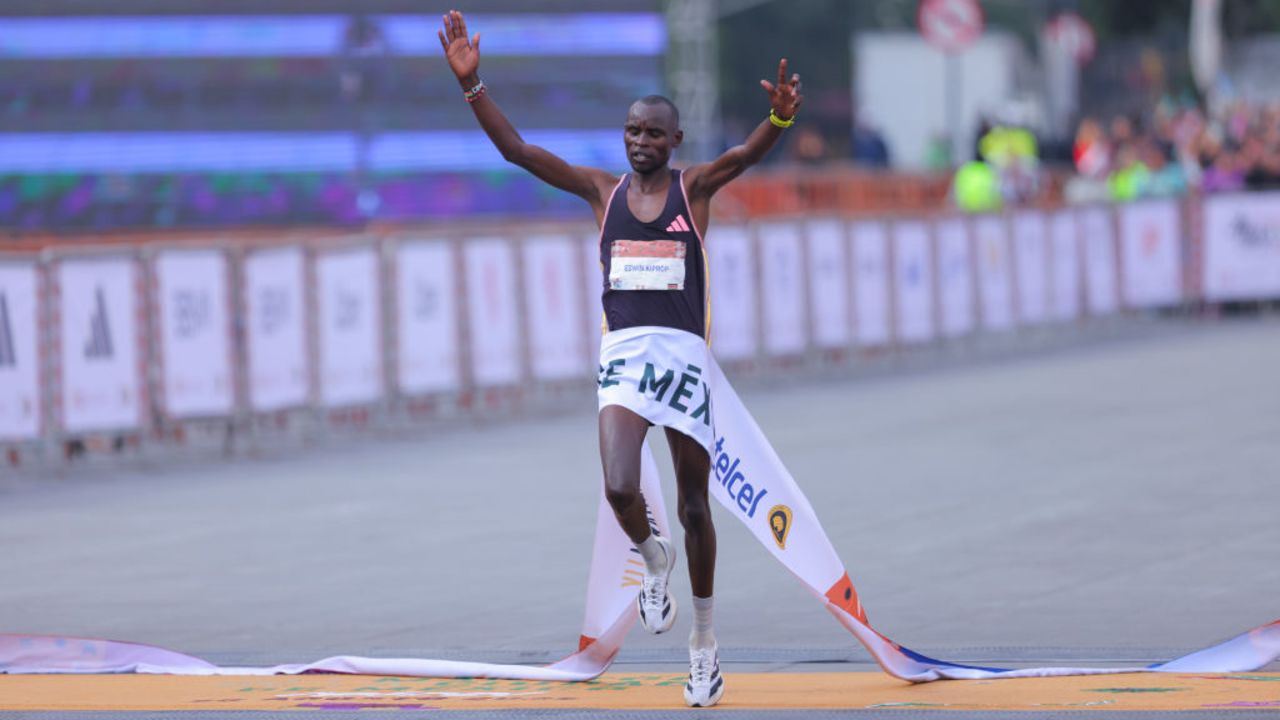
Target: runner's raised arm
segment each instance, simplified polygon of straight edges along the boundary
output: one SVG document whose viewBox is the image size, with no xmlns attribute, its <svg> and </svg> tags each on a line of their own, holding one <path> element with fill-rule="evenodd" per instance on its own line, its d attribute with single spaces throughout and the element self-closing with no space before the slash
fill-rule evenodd
<svg viewBox="0 0 1280 720">
<path fill-rule="evenodd" d="M 443 28 L 438 35 L 451 69 L 457 77 L 479 123 L 505 160 L 519 166 L 550 185 L 582 197 L 594 208 L 598 219 L 602 217 L 605 197 L 618 179 L 603 170 L 573 165 L 543 148 L 526 142 L 487 93 L 487 88 L 478 76 L 480 32 L 469 38 L 463 14 L 453 9 L 443 16 Z"/>
<path fill-rule="evenodd" d="M 762 78 L 760 84 L 768 94 L 771 108 L 769 117 L 762 121 L 742 144 L 729 149 L 714 161 L 690 167 L 686 172 L 690 200 L 694 202 L 705 201 L 721 188 L 764 157 L 781 136 L 783 130 L 792 125 L 803 99 L 800 93 L 800 76 L 792 73 L 790 80 L 786 79 L 787 59 L 781 58 L 779 65 L 776 85 Z"/>
</svg>

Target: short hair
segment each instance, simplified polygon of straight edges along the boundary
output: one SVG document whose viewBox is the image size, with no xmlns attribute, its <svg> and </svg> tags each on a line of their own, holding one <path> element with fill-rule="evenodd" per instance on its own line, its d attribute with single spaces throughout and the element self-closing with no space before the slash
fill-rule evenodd
<svg viewBox="0 0 1280 720">
<path fill-rule="evenodd" d="M 652 94 L 641 97 L 634 102 L 648 106 L 663 105 L 667 107 L 671 113 L 675 123 L 675 127 L 679 129 L 680 123 L 680 114 L 678 109 L 674 103 L 668 98 L 663 95 Z"/>
</svg>

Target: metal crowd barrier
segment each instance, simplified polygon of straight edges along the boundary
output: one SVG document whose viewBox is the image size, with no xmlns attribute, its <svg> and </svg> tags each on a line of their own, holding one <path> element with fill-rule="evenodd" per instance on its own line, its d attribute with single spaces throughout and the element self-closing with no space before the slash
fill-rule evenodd
<svg viewBox="0 0 1280 720">
<path fill-rule="evenodd" d="M 245 239 L 209 235 L 166 242 L 51 245 L 36 252 L 0 254 L 0 442 L 11 465 L 30 455 L 59 458 L 94 448 L 121 450 L 149 443 L 180 444 L 188 427 L 212 421 L 252 438 L 290 422 L 374 428 L 390 418 L 479 417 L 575 397 L 589 407 L 600 326 L 600 272 L 596 231 L 580 224 L 466 225 L 340 236 L 331 231 Z M 1280 199 L 1274 194 L 1240 194 L 1198 199 L 1013 212 L 986 216 L 938 216 L 874 220 L 830 216 L 775 218 L 743 225 L 715 224 L 708 235 L 713 349 L 727 368 L 799 373 L 810 361 L 856 362 L 865 352 L 901 351 L 971 338 L 1087 323 L 1120 314 L 1280 296 Z"/>
</svg>

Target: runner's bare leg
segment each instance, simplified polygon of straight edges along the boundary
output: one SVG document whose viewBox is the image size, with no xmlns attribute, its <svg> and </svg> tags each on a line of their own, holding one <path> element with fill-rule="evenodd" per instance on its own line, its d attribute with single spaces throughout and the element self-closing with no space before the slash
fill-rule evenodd
<svg viewBox="0 0 1280 720">
<path fill-rule="evenodd" d="M 651 531 L 646 512 L 646 505 L 640 489 L 642 447 L 649 425 L 648 421 L 634 412 L 618 405 L 609 405 L 600 410 L 599 417 L 599 438 L 606 497 L 623 530 L 631 541 L 638 546 L 650 537 Z"/>
<path fill-rule="evenodd" d="M 671 451 L 677 479 L 678 497 L 678 514 L 685 532 L 685 547 L 693 596 L 701 598 L 712 598 L 717 544 L 709 503 L 708 488 L 710 469 L 710 458 L 705 448 L 690 436 L 666 427 L 666 435 Z"/>
</svg>

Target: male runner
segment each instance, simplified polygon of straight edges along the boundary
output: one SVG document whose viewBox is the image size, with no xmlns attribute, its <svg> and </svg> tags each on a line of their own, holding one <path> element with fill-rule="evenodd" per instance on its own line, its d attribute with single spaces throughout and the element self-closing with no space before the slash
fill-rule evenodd
<svg viewBox="0 0 1280 720">
<path fill-rule="evenodd" d="M 667 164 L 683 138 L 677 108 L 666 98 L 649 95 L 631 104 L 624 127 L 624 143 L 632 172 L 619 177 L 603 170 L 571 165 L 544 149 L 525 142 L 494 102 L 478 76 L 480 33 L 469 37 L 462 12 L 449 11 L 438 34 L 448 61 L 481 127 L 507 160 L 555 187 L 576 194 L 589 203 L 600 226 L 605 334 L 601 347 L 599 435 L 606 496 L 620 524 L 645 561 L 646 573 L 638 600 L 639 619 L 651 634 L 670 630 L 677 612 L 666 588 L 677 556 L 673 544 L 652 532 L 640 488 L 642 442 L 650 425 L 664 425 L 677 477 L 679 518 L 684 529 L 695 616 L 689 643 L 691 670 L 683 695 L 691 707 L 716 705 L 724 691 L 711 619 L 716 541 L 708 500 L 711 449 L 714 443 L 709 391 L 701 377 L 708 357 L 708 289 L 702 239 L 708 224 L 710 199 L 720 188 L 764 157 L 793 120 L 802 102 L 799 75 L 786 79 L 787 60 L 780 60 L 777 83 L 760 80 L 771 105 L 770 115 L 740 144 L 711 162 L 676 171 Z"/>
</svg>

